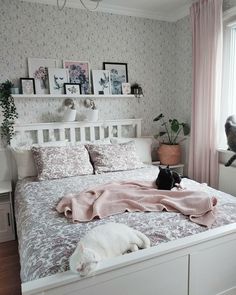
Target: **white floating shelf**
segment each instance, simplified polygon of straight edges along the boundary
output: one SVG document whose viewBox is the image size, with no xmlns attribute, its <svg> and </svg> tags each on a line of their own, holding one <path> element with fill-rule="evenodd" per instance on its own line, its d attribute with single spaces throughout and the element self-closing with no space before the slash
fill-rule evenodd
<svg viewBox="0 0 236 295">
<path fill-rule="evenodd" d="M 61 95 L 55 94 L 36 94 L 32 95 L 18 94 L 12 94 L 12 97 L 15 98 L 135 98 L 135 96 L 133 95 L 100 95 L 88 94 L 84 95 L 82 94 L 78 95 L 62 94 Z"/>
</svg>

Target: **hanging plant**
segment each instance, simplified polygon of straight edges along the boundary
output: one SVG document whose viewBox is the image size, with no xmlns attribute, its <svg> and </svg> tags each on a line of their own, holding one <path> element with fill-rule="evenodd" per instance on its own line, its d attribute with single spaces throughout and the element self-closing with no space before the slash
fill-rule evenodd
<svg viewBox="0 0 236 295">
<path fill-rule="evenodd" d="M 15 105 L 14 100 L 11 94 L 11 89 L 14 85 L 11 81 L 7 80 L 6 82 L 0 84 L 0 107 L 2 108 L 3 120 L 1 127 L 1 138 L 5 140 L 7 144 L 10 144 L 10 142 L 14 134 L 14 122 L 17 117 L 18 119 L 18 114 L 16 110 L 16 106 Z"/>
</svg>

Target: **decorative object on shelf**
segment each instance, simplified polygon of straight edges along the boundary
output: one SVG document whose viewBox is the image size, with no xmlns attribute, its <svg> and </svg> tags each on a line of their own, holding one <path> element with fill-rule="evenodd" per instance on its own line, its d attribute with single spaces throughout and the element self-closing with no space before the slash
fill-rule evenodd
<svg viewBox="0 0 236 295">
<path fill-rule="evenodd" d="M 94 92 L 95 95 L 99 95 L 110 94 L 111 92 L 110 76 L 110 72 L 107 70 L 93 70 L 92 73 L 93 88 Z"/>
<path fill-rule="evenodd" d="M 190 128 L 188 124 L 186 123 L 181 123 L 176 119 L 170 119 L 167 121 L 164 120 L 164 116 L 162 113 L 156 117 L 153 121 L 161 121 L 161 125 L 164 129 L 164 131 L 161 131 L 153 137 L 157 139 L 161 137 L 163 137 L 163 141 L 158 149 L 158 154 L 161 164 L 166 165 L 176 165 L 180 163 L 181 159 L 181 146 L 178 144 L 186 138 L 179 139 L 179 136 L 182 130 L 184 136 L 188 135 L 190 132 Z"/>
<path fill-rule="evenodd" d="M 103 65 L 104 70 L 108 70 L 110 71 L 111 85 L 111 90 L 112 94 L 122 94 L 122 83 L 127 83 L 128 81 L 128 74 L 127 63 L 120 63 L 104 62 Z"/>
<path fill-rule="evenodd" d="M 67 69 L 53 68 L 48 68 L 49 84 L 50 93 L 53 94 L 64 94 L 64 83 L 68 83 L 69 81 L 69 74 Z"/>
<path fill-rule="evenodd" d="M 28 65 L 29 77 L 35 79 L 35 84 L 36 94 L 49 94 L 49 85 L 48 72 L 48 68 L 56 68 L 57 66 L 57 60 L 55 59 L 50 59 L 32 58 L 28 58 Z"/>
<path fill-rule="evenodd" d="M 143 97 L 143 92 L 142 88 L 138 83 L 134 83 L 131 87 L 131 93 L 135 95 L 136 98 L 140 98 Z"/>
<path fill-rule="evenodd" d="M 88 121 L 98 121 L 98 109 L 96 109 L 95 102 L 91 99 L 88 98 L 84 100 L 84 106 L 87 108 L 84 113 L 85 115 L 85 120 Z"/>
<path fill-rule="evenodd" d="M 131 92 L 131 87 L 130 83 L 122 83 L 122 94 L 125 95 L 129 95 Z"/>
<path fill-rule="evenodd" d="M 0 105 L 2 109 L 3 117 L 3 121 L 1 125 L 1 136 L 6 143 L 9 144 L 14 134 L 14 122 L 17 117 L 18 119 L 18 114 L 16 110 L 16 106 L 15 105 L 14 100 L 11 94 L 11 89 L 14 85 L 11 81 L 7 80 L 6 82 L 0 84 Z"/>
<path fill-rule="evenodd" d="M 35 94 L 35 82 L 34 78 L 20 78 L 21 92 L 23 94 L 30 95 Z"/>
<path fill-rule="evenodd" d="M 86 5 L 85 4 L 83 0 L 79 0 L 82 5 L 86 10 L 91 11 L 95 11 L 98 7 L 100 3 L 103 0 L 91 0 L 89 1 L 94 2 L 96 3 L 95 6 L 96 7 L 90 8 Z M 66 5 L 67 1 L 68 0 L 57 0 L 57 6 L 60 11 L 62 11 Z M 59 3 L 61 2 L 62 4 Z"/>
<path fill-rule="evenodd" d="M 14 87 L 14 85 L 11 89 L 11 94 L 19 94 L 19 88 L 18 87 Z"/>
<path fill-rule="evenodd" d="M 72 83 L 64 83 L 64 90 L 65 94 L 67 94 L 76 95 L 76 94 L 80 95 L 81 91 L 80 90 L 80 84 Z"/>
<path fill-rule="evenodd" d="M 81 86 L 81 94 L 89 94 L 89 84 L 90 80 L 89 75 L 90 75 L 89 64 L 88 62 L 78 61 L 65 60 L 64 63 L 64 68 L 68 69 L 69 73 L 69 82 L 72 83 L 80 84 Z"/>
<path fill-rule="evenodd" d="M 63 119 L 64 122 L 70 122 L 75 121 L 76 115 L 76 111 L 75 107 L 74 102 L 71 98 L 66 98 L 64 102 L 64 106 L 67 107 L 67 108 L 64 114 Z"/>
</svg>

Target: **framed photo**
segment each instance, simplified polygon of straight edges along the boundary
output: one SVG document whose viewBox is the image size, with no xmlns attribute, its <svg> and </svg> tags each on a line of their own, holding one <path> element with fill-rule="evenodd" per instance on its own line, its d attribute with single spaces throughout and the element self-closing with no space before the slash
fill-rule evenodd
<svg viewBox="0 0 236 295">
<path fill-rule="evenodd" d="M 55 59 L 50 59 L 32 58 L 28 58 L 28 65 L 29 77 L 35 79 L 35 84 L 36 94 L 49 94 L 49 83 L 48 72 L 48 68 L 56 68 L 57 66 L 58 61 Z"/>
<path fill-rule="evenodd" d="M 122 94 L 127 95 L 131 93 L 131 87 L 130 83 L 122 83 Z"/>
<path fill-rule="evenodd" d="M 74 83 L 82 85 L 81 86 L 81 93 L 84 94 L 88 94 L 90 93 L 90 89 L 89 85 L 90 81 L 90 76 L 89 63 L 87 62 L 77 61 L 65 60 L 64 63 L 64 68 L 69 70 L 69 79 L 70 83 Z"/>
<path fill-rule="evenodd" d="M 34 78 L 20 78 L 21 92 L 23 94 L 30 95 L 35 94 L 35 82 Z"/>
<path fill-rule="evenodd" d="M 67 69 L 53 68 L 48 68 L 49 82 L 49 83 L 50 94 L 64 94 L 64 84 L 69 82 L 69 76 L 68 71 Z"/>
<path fill-rule="evenodd" d="M 64 83 L 64 90 L 65 94 L 69 94 L 74 95 L 79 94 L 77 95 L 81 94 L 80 89 L 80 84 L 72 83 Z"/>
<path fill-rule="evenodd" d="M 128 74 L 127 63 L 118 63 L 104 62 L 103 65 L 104 70 L 108 70 L 110 71 L 111 85 L 111 90 L 112 94 L 122 94 L 122 83 L 127 83 L 128 81 Z"/>
<path fill-rule="evenodd" d="M 93 70 L 92 72 L 93 86 L 94 94 L 96 95 L 100 95 L 111 94 L 110 74 L 110 71 L 108 70 Z"/>
</svg>

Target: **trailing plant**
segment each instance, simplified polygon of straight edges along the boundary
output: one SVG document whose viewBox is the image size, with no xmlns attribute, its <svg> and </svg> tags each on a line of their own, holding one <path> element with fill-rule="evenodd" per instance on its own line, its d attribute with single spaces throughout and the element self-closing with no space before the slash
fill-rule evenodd
<svg viewBox="0 0 236 295">
<path fill-rule="evenodd" d="M 190 132 L 190 126 L 186 123 L 180 123 L 177 119 L 173 118 L 175 119 L 164 120 L 164 116 L 162 113 L 156 117 L 153 121 L 160 121 L 161 123 L 162 129 L 164 129 L 164 130 L 159 132 L 159 133 L 154 136 L 156 138 L 162 137 L 164 136 L 162 144 L 163 143 L 173 145 L 177 144 L 183 140 L 179 140 L 179 136 L 182 130 L 184 136 L 188 135 Z"/>
<path fill-rule="evenodd" d="M 3 119 L 3 121 L 1 127 L 1 137 L 5 140 L 7 144 L 10 144 L 10 142 L 14 134 L 14 122 L 17 117 L 18 119 L 18 114 L 16 110 L 16 106 L 15 105 L 14 100 L 11 94 L 11 88 L 15 85 L 10 81 L 8 80 L 0 84 L 0 105 L 2 109 Z"/>
</svg>

